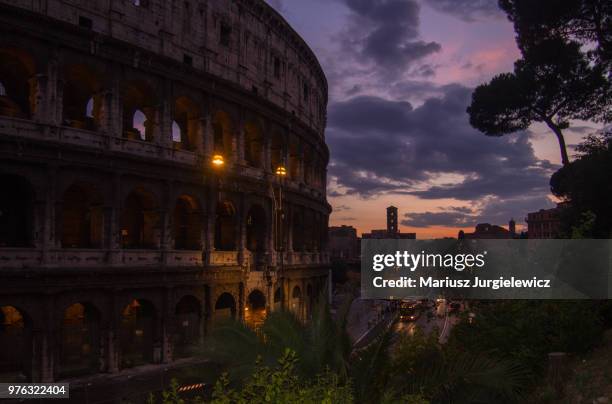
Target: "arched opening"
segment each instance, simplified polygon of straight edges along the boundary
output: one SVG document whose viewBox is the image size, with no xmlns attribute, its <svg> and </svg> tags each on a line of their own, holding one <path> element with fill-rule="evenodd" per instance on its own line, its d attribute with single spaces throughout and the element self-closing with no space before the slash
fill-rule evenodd
<svg viewBox="0 0 612 404">
<path fill-rule="evenodd" d="M 301 290 L 299 286 L 295 286 L 292 291 L 291 300 L 291 310 L 294 312 L 299 315 L 301 307 Z"/>
<path fill-rule="evenodd" d="M 195 198 L 187 195 L 182 195 L 177 200 L 174 211 L 173 229 L 175 244 L 175 248 L 179 250 L 197 250 L 201 249 L 202 214 L 199 204 Z"/>
<path fill-rule="evenodd" d="M 200 336 L 201 318 L 202 313 L 200 301 L 192 295 L 182 297 L 176 306 L 175 312 L 176 318 L 176 329 L 174 349 L 174 353 L 176 357 L 186 357 L 190 355 L 193 347 L 198 344 Z"/>
<path fill-rule="evenodd" d="M 282 289 L 283 288 L 279 287 L 275 290 L 273 299 L 274 307 L 274 311 L 279 311 L 282 307 Z"/>
<path fill-rule="evenodd" d="M 232 122 L 230 117 L 225 111 L 217 111 L 214 115 L 212 124 L 213 128 L 214 138 L 213 142 L 214 152 L 223 154 L 228 162 L 232 156 L 232 141 L 233 135 Z"/>
<path fill-rule="evenodd" d="M 247 248 L 254 253 L 261 253 L 267 251 L 266 245 L 267 225 L 265 209 L 259 205 L 253 205 L 249 210 L 247 216 L 246 228 L 247 232 Z"/>
<path fill-rule="evenodd" d="M 271 165 L 270 170 L 274 173 L 279 166 L 282 165 L 284 166 L 287 163 L 284 161 L 285 145 L 284 138 L 279 132 L 275 132 L 271 140 Z"/>
<path fill-rule="evenodd" d="M 304 230 L 304 220 L 302 212 L 296 212 L 293 217 L 292 234 L 292 246 L 294 251 L 304 251 L 304 237 L 305 239 Z"/>
<path fill-rule="evenodd" d="M 172 131 L 173 131 L 172 135 L 175 146 L 181 149 L 192 151 L 196 149 L 196 140 L 200 131 L 200 114 L 197 105 L 187 97 L 180 97 L 176 99 L 174 109 L 174 119 Z"/>
<path fill-rule="evenodd" d="M 62 209 L 62 248 L 98 248 L 102 246 L 103 228 L 104 217 L 102 197 L 90 186 L 83 184 L 73 184 L 64 193 Z"/>
<path fill-rule="evenodd" d="M 33 204 L 34 196 L 30 185 L 23 177 L 12 175 L 0 175 L 0 179 L 5 191 L 0 194 L 0 247 L 30 247 L 33 243 Z"/>
<path fill-rule="evenodd" d="M 247 300 L 247 304 L 245 308 L 245 323 L 253 329 L 258 329 L 262 326 L 267 314 L 266 307 L 266 298 L 263 292 L 259 290 L 255 289 L 248 295 Z"/>
<path fill-rule="evenodd" d="M 102 107 L 102 98 L 100 94 L 101 87 L 98 77 L 101 76 L 85 65 L 68 65 L 64 71 L 63 108 L 63 124 L 69 126 L 81 129 L 94 130 L 98 127 L 99 123 L 100 112 Z"/>
<path fill-rule="evenodd" d="M 222 251 L 234 251 L 236 248 L 236 214 L 235 209 L 232 203 L 227 201 L 217 203 L 216 213 L 215 230 L 215 249 Z"/>
<path fill-rule="evenodd" d="M 263 157 L 263 132 L 260 125 L 256 123 L 250 122 L 245 125 L 245 159 L 248 165 L 252 167 L 261 168 L 263 167 L 262 163 Z"/>
<path fill-rule="evenodd" d="M 156 122 L 156 116 L 157 112 L 156 108 L 157 100 L 153 91 L 146 83 L 138 81 L 129 83 L 126 85 L 123 100 L 123 117 L 124 137 L 128 139 L 135 140 L 152 141 Z"/>
<path fill-rule="evenodd" d="M 121 316 L 120 333 L 121 363 L 121 368 L 128 368 L 147 363 L 153 362 L 153 353 L 156 313 L 153 304 L 145 300 L 135 299 L 123 308 Z"/>
<path fill-rule="evenodd" d="M 236 303 L 234 297 L 229 293 L 225 292 L 220 295 L 217 300 L 215 304 L 215 315 L 216 319 L 234 319 L 236 316 Z"/>
<path fill-rule="evenodd" d="M 141 188 L 137 188 L 129 194 L 125 201 L 121 216 L 121 224 L 122 248 L 136 248 L 151 249 L 158 248 L 159 238 L 159 232 L 158 223 L 159 217 L 157 204 L 152 194 Z"/>
<path fill-rule="evenodd" d="M 31 323 L 25 313 L 12 306 L 0 306 L 0 379 L 4 382 L 26 382 L 31 380 L 32 358 L 32 350 Z"/>
<path fill-rule="evenodd" d="M 18 118 L 29 118 L 33 110 L 33 97 L 35 84 L 31 84 L 30 79 L 35 73 L 34 63 L 31 57 L 21 50 L 5 49 L 0 49 L 0 115 Z"/>
<path fill-rule="evenodd" d="M 64 312 L 61 329 L 61 344 L 59 356 L 59 373 L 61 377 L 70 377 L 98 372 L 99 370 L 100 346 L 100 315 L 97 309 L 93 305 L 86 303 L 75 303 L 68 307 Z"/>
</svg>

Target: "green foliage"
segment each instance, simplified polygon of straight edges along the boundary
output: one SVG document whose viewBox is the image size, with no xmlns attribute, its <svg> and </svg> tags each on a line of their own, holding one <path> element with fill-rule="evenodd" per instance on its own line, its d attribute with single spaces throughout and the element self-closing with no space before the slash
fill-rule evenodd
<svg viewBox="0 0 612 404">
<path fill-rule="evenodd" d="M 476 309 L 477 315 L 476 320 L 472 325 L 465 321 L 455 326 L 448 343 L 450 348 L 457 351 L 464 350 L 475 353 L 482 352 L 503 359 L 509 359 L 517 363 L 521 363 L 535 375 L 543 373 L 547 353 L 556 351 L 567 352 L 584 352 L 592 348 L 600 339 L 603 331 L 601 314 L 599 302 L 583 301 L 562 302 L 550 301 L 499 301 L 483 303 Z"/>
<path fill-rule="evenodd" d="M 340 404 L 353 402 L 350 385 L 341 385 L 338 377 L 327 370 L 310 382 L 302 382 L 295 372 L 298 361 L 295 351 L 287 349 L 278 361 L 278 366 L 274 368 L 263 366 L 258 362 L 254 373 L 238 391 L 229 387 L 229 380 L 226 374 L 216 383 L 213 394 L 212 404 L 247 404 L 254 403 L 305 404 L 309 403 Z"/>
<path fill-rule="evenodd" d="M 612 132 L 590 135 L 586 140 L 577 147 L 579 153 L 576 159 L 568 165 L 560 169 L 552 176 L 550 183 L 553 194 L 570 202 L 561 216 L 564 232 L 574 238 L 607 238 L 612 237 L 612 211 L 609 198 L 612 193 Z"/>
</svg>

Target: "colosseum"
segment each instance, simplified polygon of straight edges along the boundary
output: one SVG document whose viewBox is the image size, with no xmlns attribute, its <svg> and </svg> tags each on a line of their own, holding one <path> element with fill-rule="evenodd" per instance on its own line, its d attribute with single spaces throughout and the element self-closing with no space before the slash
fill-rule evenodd
<svg viewBox="0 0 612 404">
<path fill-rule="evenodd" d="M 230 316 L 255 325 L 270 311 L 290 310 L 306 322 L 316 299 L 328 290 L 329 259 L 325 251 L 330 207 L 326 200 L 326 168 L 330 154 L 324 140 L 328 84 L 314 53 L 280 15 L 261 0 L 0 0 L 0 216 L 0 380 L 47 382 L 118 372 L 146 364 L 169 364 L 190 354 L 190 347 L 200 342 L 216 321 Z"/>
</svg>

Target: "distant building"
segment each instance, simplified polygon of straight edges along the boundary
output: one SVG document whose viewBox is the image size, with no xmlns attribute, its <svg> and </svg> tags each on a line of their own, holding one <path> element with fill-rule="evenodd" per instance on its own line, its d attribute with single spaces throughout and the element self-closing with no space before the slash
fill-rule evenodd
<svg viewBox="0 0 612 404">
<path fill-rule="evenodd" d="M 458 234 L 458 239 L 509 239 L 516 238 L 516 223 L 512 218 L 509 222 L 508 229 L 501 226 L 484 223 L 477 224 L 473 233 L 465 233 L 462 229 Z"/>
<path fill-rule="evenodd" d="M 550 209 L 540 209 L 540 211 L 528 213 L 526 220 L 528 227 L 528 238 L 533 239 L 545 239 L 556 238 L 559 236 L 561 223 L 560 214 L 563 208 L 563 204 L 558 204 L 557 207 Z"/>
<path fill-rule="evenodd" d="M 403 233 L 399 231 L 398 222 L 398 208 L 390 205 L 387 209 L 387 230 L 376 229 L 378 230 L 373 230 L 369 233 L 362 234 L 362 239 L 416 239 L 416 233 Z"/>
<path fill-rule="evenodd" d="M 357 230 L 351 226 L 341 225 L 343 226 L 335 226 L 329 227 L 328 247 L 329 249 L 331 259 L 337 261 L 349 261 L 358 260 L 360 256 L 360 240 L 357 236 Z"/>
</svg>

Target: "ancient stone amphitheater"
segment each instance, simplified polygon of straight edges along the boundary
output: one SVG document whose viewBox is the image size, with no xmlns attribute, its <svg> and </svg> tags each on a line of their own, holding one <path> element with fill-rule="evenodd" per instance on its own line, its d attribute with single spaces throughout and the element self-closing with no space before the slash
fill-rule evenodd
<svg viewBox="0 0 612 404">
<path fill-rule="evenodd" d="M 100 373 L 113 373 L 145 364 L 167 364 L 187 355 L 221 317 L 236 317 L 256 326 L 269 311 L 290 309 L 306 322 L 316 299 L 326 294 L 329 260 L 325 251 L 330 208 L 326 200 L 326 171 L 329 155 L 324 139 L 327 97 L 327 80 L 313 52 L 280 15 L 260 0 L 0 0 L 0 327 L 0 379 L 47 382 Z"/>
</svg>

